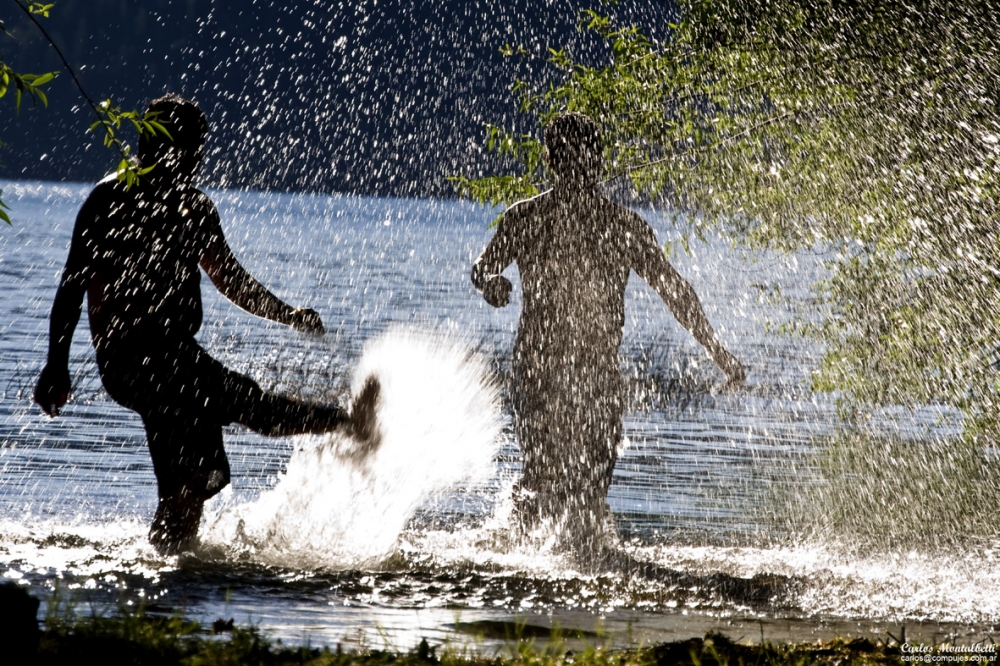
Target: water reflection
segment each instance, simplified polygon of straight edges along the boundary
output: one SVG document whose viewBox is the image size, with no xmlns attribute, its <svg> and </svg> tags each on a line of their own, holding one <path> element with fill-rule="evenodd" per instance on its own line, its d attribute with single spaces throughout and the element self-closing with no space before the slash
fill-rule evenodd
<svg viewBox="0 0 1000 666">
<path fill-rule="evenodd" d="M 508 550 L 497 535 L 496 520 L 521 463 L 505 411 L 499 454 L 488 479 L 434 496 L 423 504 L 400 538 L 397 554 L 376 566 L 283 568 L 211 552 L 181 560 L 157 557 L 145 543 L 145 527 L 155 507 L 155 487 L 140 422 L 102 394 L 84 330 L 78 333 L 71 355 L 77 397 L 59 421 L 46 421 L 29 405 L 30 387 L 43 360 L 48 308 L 68 244 L 73 215 L 89 188 L 45 183 L 0 183 L 21 221 L 0 235 L 0 390 L 0 573 L 45 593 L 57 587 L 86 608 L 112 609 L 119 603 L 146 603 L 156 610 L 184 609 L 209 623 L 220 616 L 258 622 L 275 638 L 331 643 L 360 633 L 378 647 L 377 626 L 407 649 L 423 636 L 444 640 L 455 621 L 512 621 L 518 617 L 593 630 L 599 621 L 624 635 L 686 638 L 714 627 L 741 634 L 779 638 L 792 632 L 884 631 L 890 622 L 906 622 L 908 636 L 926 632 L 985 631 L 1000 617 L 1000 552 L 994 548 L 995 464 L 939 442 L 956 427 L 933 408 L 884 415 L 852 446 L 834 439 L 839 423 L 833 399 L 810 393 L 807 381 L 819 351 L 803 340 L 769 336 L 765 328 L 796 315 L 795 307 L 771 303 L 758 283 L 775 283 L 795 303 L 809 298 L 808 286 L 822 272 L 821 257 L 745 259 L 716 241 L 671 260 L 703 296 L 706 313 L 749 366 L 748 390 L 736 395 L 719 394 L 709 361 L 644 286 L 630 285 L 623 353 L 630 405 L 625 422 L 628 444 L 619 459 L 608 499 L 631 558 L 695 577 L 779 577 L 796 583 L 763 605 L 694 589 L 695 583 L 639 576 L 626 568 L 584 574 L 556 553 Z M 489 236 L 490 211 L 456 202 L 214 192 L 233 248 L 247 266 L 284 297 L 316 307 L 332 332 L 318 342 L 244 315 L 206 291 L 204 343 L 220 360 L 279 390 L 314 396 L 339 396 L 365 342 L 395 324 L 432 325 L 470 340 L 504 380 L 519 306 L 493 311 L 467 285 L 467 268 Z M 226 435 L 234 472 L 233 501 L 249 502 L 274 486 L 295 445 L 234 430 Z M 933 483 L 904 485 L 929 469 L 942 470 Z M 661 218 L 647 212 L 662 240 L 670 236 Z M 949 527 L 959 509 L 970 521 Z"/>
</svg>

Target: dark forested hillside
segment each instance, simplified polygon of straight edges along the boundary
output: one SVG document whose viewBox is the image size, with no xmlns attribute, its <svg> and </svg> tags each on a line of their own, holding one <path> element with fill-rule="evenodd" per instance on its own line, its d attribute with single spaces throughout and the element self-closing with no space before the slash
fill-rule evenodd
<svg viewBox="0 0 1000 666">
<path fill-rule="evenodd" d="M 196 99 L 208 113 L 213 126 L 204 182 L 216 186 L 412 195 L 450 195 L 446 174 L 496 168 L 481 151 L 484 120 L 518 123 L 510 87 L 516 77 L 539 77 L 549 65 L 540 58 L 504 57 L 498 50 L 505 44 L 522 45 L 538 57 L 550 46 L 566 46 L 580 58 L 599 60 L 608 56 L 604 47 L 576 30 L 577 12 L 585 3 L 518 0 L 453 0 L 432 3 L 396 1 L 277 3 L 241 0 L 65 0 L 54 5 L 49 19 L 42 19 L 94 98 L 111 98 L 124 108 L 140 108 L 150 99 L 170 90 Z M 86 129 L 92 119 L 65 73 L 50 85 L 48 109 L 23 108 L 17 115 L 6 98 L 0 116 L 0 178 L 96 180 L 118 160 Z M 0 39 L 0 54 L 16 71 L 37 73 L 60 68 L 56 56 L 11 0 L 5 1 L 0 13 L 13 37 Z M 670 3 L 630 3 L 610 8 L 624 19 L 645 25 L 654 36 L 664 33 Z M 522 131 L 538 131 L 528 123 Z"/>
</svg>

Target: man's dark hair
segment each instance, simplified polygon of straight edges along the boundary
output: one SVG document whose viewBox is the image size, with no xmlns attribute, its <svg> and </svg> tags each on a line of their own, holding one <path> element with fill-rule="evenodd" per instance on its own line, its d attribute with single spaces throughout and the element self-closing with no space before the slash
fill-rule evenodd
<svg viewBox="0 0 1000 666">
<path fill-rule="evenodd" d="M 599 125 L 589 117 L 579 113 L 571 112 L 558 116 L 548 123 L 544 131 L 544 141 L 550 157 L 550 165 L 559 175 L 565 177 L 596 178 L 601 169 L 603 152 L 601 132 Z"/>
<path fill-rule="evenodd" d="M 145 112 L 158 112 L 158 121 L 164 125 L 170 134 L 170 139 L 158 133 L 154 135 L 141 135 L 139 139 L 139 155 L 144 156 L 156 156 L 162 154 L 165 148 L 171 145 L 182 154 L 198 154 L 203 147 L 208 131 L 208 123 L 205 115 L 196 103 L 175 94 L 169 94 L 151 101 Z"/>
</svg>

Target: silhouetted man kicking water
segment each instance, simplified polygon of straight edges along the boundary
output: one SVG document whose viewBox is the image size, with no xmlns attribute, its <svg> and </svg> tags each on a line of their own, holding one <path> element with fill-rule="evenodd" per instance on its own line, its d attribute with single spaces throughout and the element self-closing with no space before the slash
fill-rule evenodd
<svg viewBox="0 0 1000 666">
<path fill-rule="evenodd" d="M 515 490 L 515 512 L 521 528 L 530 530 L 543 521 L 551 522 L 578 549 L 599 549 L 609 518 L 605 501 L 622 436 L 623 390 L 618 352 L 624 326 L 624 293 L 631 269 L 654 288 L 681 324 L 704 346 L 735 387 L 746 378 L 742 364 L 724 348 L 706 318 L 696 293 L 666 260 L 651 228 L 641 217 L 603 197 L 597 185 L 602 171 L 602 147 L 599 126 L 584 115 L 569 113 L 556 118 L 544 130 L 549 165 L 558 176 L 553 190 L 516 204 L 503 214 L 494 237 L 472 268 L 472 282 L 493 307 L 507 306 L 512 284 L 500 274 L 512 261 L 518 265 L 524 302 L 513 353 L 513 402 L 515 431 L 523 454 L 523 474 Z"/>
<path fill-rule="evenodd" d="M 216 208 L 207 196 L 191 184 L 199 168 L 208 127 L 204 114 L 193 102 L 171 95 L 152 101 L 148 111 L 155 111 L 172 136 L 140 136 L 138 155 L 140 166 L 157 165 L 130 190 L 112 176 L 98 183 L 78 213 L 65 269 L 52 307 L 48 361 L 38 382 L 34 398 L 49 415 L 57 416 L 71 389 L 68 365 L 70 343 L 87 293 L 90 327 L 102 381 L 111 398 L 142 416 L 158 485 L 159 501 L 149 540 L 164 553 L 189 547 L 196 536 L 204 502 L 230 483 L 230 467 L 223 447 L 222 426 L 236 422 L 263 434 L 276 436 L 343 429 L 368 444 L 375 437 L 374 408 L 380 390 L 374 379 L 364 386 L 350 415 L 342 407 L 313 405 L 266 393 L 251 379 L 224 367 L 201 348 L 195 338 L 203 320 L 199 265 L 225 297 L 249 312 L 312 334 L 325 332 L 319 315 L 311 309 L 295 309 L 278 299 L 241 266 L 226 243 Z"/>
</svg>

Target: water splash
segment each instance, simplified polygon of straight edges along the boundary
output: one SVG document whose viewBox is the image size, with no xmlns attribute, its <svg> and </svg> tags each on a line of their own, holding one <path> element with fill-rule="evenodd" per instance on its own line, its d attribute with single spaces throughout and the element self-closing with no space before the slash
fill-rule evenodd
<svg viewBox="0 0 1000 666">
<path fill-rule="evenodd" d="M 279 565 L 306 568 L 339 568 L 371 566 L 391 553 L 402 530 L 421 503 L 430 495 L 460 483 L 489 477 L 499 444 L 499 393 L 482 362 L 462 344 L 425 332 L 394 330 L 368 345 L 353 375 L 352 388 L 356 394 L 367 377 L 377 376 L 382 388 L 377 411 L 382 443 L 374 450 L 359 450 L 354 440 L 341 433 L 301 438 L 284 474 L 276 486 L 248 504 L 227 507 L 225 497 L 210 508 L 202 540 L 207 547 L 221 547 L 232 555 Z"/>
<path fill-rule="evenodd" d="M 818 625 L 826 635 L 881 635 L 905 622 L 907 636 L 940 636 L 968 628 L 989 633 L 1000 619 L 1000 554 L 995 507 L 1000 506 L 994 448 L 978 453 L 943 439 L 956 433 L 936 412 L 888 413 L 870 442 L 832 439 L 839 424 L 833 400 L 807 389 L 818 351 L 798 338 L 769 338 L 760 323 L 792 315 L 744 294 L 763 269 L 730 260 L 715 241 L 678 258 L 678 270 L 707 288 L 705 310 L 738 335 L 754 365 L 754 388 L 737 396 L 715 396 L 685 333 L 642 286 L 633 291 L 623 349 L 634 384 L 644 392 L 626 425 L 630 440 L 610 497 L 627 555 L 691 577 L 776 575 L 803 581 L 773 607 L 757 610 L 692 586 L 611 567 L 597 574 L 580 570 L 569 555 L 535 544 L 520 546 L 504 540 L 504 482 L 514 482 L 520 459 L 509 432 L 488 483 L 426 498 L 385 558 L 366 566 L 362 555 L 328 556 L 333 546 L 295 558 L 289 544 L 267 543 L 264 532 L 235 537 L 235 520 L 206 526 L 210 552 L 163 559 L 145 541 L 157 494 L 140 419 L 113 404 L 101 389 L 86 336 L 77 334 L 72 359 L 78 398 L 64 419 L 44 420 L 30 404 L 53 287 L 63 263 L 74 216 L 87 189 L 51 184 L 0 183 L 16 193 L 26 222 L 0 238 L 10 288 L 0 293 L 0 358 L 0 414 L 0 574 L 44 598 L 57 588 L 87 612 L 112 613 L 124 603 L 153 603 L 208 623 L 222 617 L 258 623 L 270 637 L 330 645 L 378 625 L 407 650 L 422 638 L 446 640 L 459 606 L 464 620 L 502 620 L 535 612 L 568 628 L 600 619 L 612 633 L 648 640 L 683 639 L 715 628 L 734 635 L 813 639 Z M 346 364 L 387 320 L 431 321 L 481 337 L 499 369 L 508 368 L 517 312 L 470 303 L 467 276 L 469 258 L 482 246 L 491 212 L 452 202 L 234 192 L 213 192 L 238 253 L 255 266 L 268 266 L 275 291 L 321 310 L 336 335 L 336 348 L 258 322 L 216 302 L 204 331 L 212 354 L 275 389 L 323 395 L 347 376 Z M 227 519 L 251 517 L 244 530 L 274 517 L 264 498 L 239 508 L 289 461 L 289 442 L 238 431 L 227 436 L 226 447 L 238 468 L 229 505 L 215 505 Z M 805 287 L 819 279 L 823 256 L 801 255 L 768 263 L 763 271 L 799 303 L 809 298 Z M 296 468 L 310 471 L 319 441 L 299 440 Z M 286 530 L 300 519 L 305 536 L 319 524 L 291 514 L 280 517 Z M 356 509 L 343 506 L 327 523 Z"/>
</svg>

